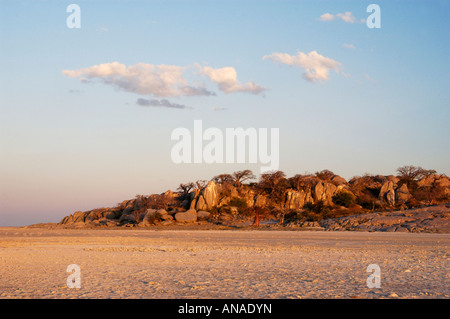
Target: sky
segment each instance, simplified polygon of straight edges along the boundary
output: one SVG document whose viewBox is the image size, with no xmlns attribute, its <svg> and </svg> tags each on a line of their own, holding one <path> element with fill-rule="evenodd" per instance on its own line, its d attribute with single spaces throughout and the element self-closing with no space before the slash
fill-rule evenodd
<svg viewBox="0 0 450 319">
<path fill-rule="evenodd" d="M 111 207 L 127 199 L 176 189 L 180 183 L 210 179 L 218 174 L 250 169 L 259 176 L 261 163 L 174 163 L 170 153 L 176 143 L 170 136 L 177 127 L 194 132 L 194 120 L 201 120 L 204 129 L 215 128 L 223 132 L 228 128 L 279 128 L 279 168 L 289 176 L 328 169 L 347 179 L 365 173 L 391 175 L 402 165 L 416 165 L 450 175 L 450 103 L 448 58 L 450 54 L 450 1 L 201 1 L 0 1 L 0 226 L 20 226 L 43 222 L 59 222 L 65 215 L 100 207 Z M 380 28 L 369 28 L 367 22 L 374 11 L 367 12 L 368 5 L 374 3 L 380 8 Z M 74 11 L 66 9 L 72 3 L 81 8 L 78 21 Z"/>
</svg>

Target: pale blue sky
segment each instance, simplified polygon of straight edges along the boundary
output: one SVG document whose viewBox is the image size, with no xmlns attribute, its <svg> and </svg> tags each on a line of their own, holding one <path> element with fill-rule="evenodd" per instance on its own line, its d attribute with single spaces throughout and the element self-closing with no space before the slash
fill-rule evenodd
<svg viewBox="0 0 450 319">
<path fill-rule="evenodd" d="M 210 178 L 217 174 L 249 168 L 258 174 L 260 164 L 173 164 L 170 157 L 172 130 L 178 127 L 193 129 L 193 120 L 202 119 L 204 127 L 280 128 L 280 167 L 288 176 L 327 168 L 346 178 L 367 173 L 389 175 L 402 165 L 418 165 L 450 175 L 450 130 L 448 124 L 450 104 L 448 59 L 450 51 L 449 1 L 186 1 L 0 1 L 0 164 L 0 225 L 24 225 L 39 222 L 56 222 L 75 211 L 113 205 L 138 194 L 160 193 L 177 187 L 178 183 Z M 184 78 L 192 85 L 205 85 L 216 96 L 171 96 L 164 99 L 190 108 L 143 107 L 136 104 L 137 99 L 163 99 L 150 94 L 139 94 L 114 87 L 94 79 L 91 83 L 84 83 L 78 78 L 63 75 L 62 70 L 77 70 L 115 61 L 128 67 L 138 63 L 190 67 Z M 341 64 L 339 72 L 330 69 L 328 81 L 313 83 L 302 78 L 304 69 L 262 58 L 275 53 L 284 53 L 294 56 L 299 52 L 307 54 L 312 51 Z M 195 65 L 234 69 L 241 84 L 252 82 L 267 89 L 262 95 L 242 92 L 224 93 L 214 83 L 196 73 Z M 375 2 L 381 7 L 381 29 L 369 29 L 360 19 L 367 19 L 366 6 Z M 66 8 L 71 2 L 81 6 L 81 29 L 68 29 Z M 345 22 L 337 16 L 350 11 L 355 23 Z M 321 21 L 320 17 L 327 12 L 336 18 L 331 21 Z"/>
</svg>

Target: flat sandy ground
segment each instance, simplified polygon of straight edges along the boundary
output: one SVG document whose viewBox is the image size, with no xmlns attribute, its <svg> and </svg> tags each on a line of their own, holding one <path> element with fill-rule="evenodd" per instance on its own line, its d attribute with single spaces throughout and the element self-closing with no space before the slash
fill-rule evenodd
<svg viewBox="0 0 450 319">
<path fill-rule="evenodd" d="M 210 298 L 450 298 L 449 266 L 450 234 L 340 232 L 288 231 L 171 230 L 123 229 L 63 230 L 12 228 L 0 228 L 0 298 Z M 68 289 L 66 281 L 70 273 L 66 272 L 69 264 L 78 264 L 81 270 L 81 289 Z M 370 274 L 366 271 L 369 264 L 378 264 L 381 271 L 381 288 L 368 289 L 366 281 Z"/>
</svg>

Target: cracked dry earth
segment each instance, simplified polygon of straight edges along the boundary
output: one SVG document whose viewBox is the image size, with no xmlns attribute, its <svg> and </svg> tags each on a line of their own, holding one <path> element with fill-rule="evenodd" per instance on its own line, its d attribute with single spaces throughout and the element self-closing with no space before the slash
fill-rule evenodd
<svg viewBox="0 0 450 319">
<path fill-rule="evenodd" d="M 448 269 L 450 234 L 353 232 L 277 231 L 179 230 L 115 229 L 88 229 L 80 230 L 1 227 L 0 232 L 0 298 L 196 298 L 267 298 L 450 298 Z M 66 281 L 70 273 L 66 272 L 69 264 L 78 264 L 81 271 L 81 289 L 68 288 Z M 379 265 L 381 272 L 381 288 L 368 288 L 366 281 L 370 274 L 366 268 L 371 264 Z"/>
</svg>

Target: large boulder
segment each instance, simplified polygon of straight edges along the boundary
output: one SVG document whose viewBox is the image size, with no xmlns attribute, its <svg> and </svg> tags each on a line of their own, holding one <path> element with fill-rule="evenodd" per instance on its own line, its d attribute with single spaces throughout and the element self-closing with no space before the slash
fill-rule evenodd
<svg viewBox="0 0 450 319">
<path fill-rule="evenodd" d="M 205 211 L 198 211 L 197 214 L 197 219 L 200 220 L 207 220 L 210 216 L 211 214 L 209 212 Z"/>
<path fill-rule="evenodd" d="M 76 223 L 84 223 L 86 218 L 86 214 L 85 213 L 80 211 L 77 211 L 71 215 L 65 217 L 61 220 L 60 224 L 65 225 L 70 225 Z"/>
<path fill-rule="evenodd" d="M 106 209 L 94 209 L 86 214 L 85 222 L 86 221 L 93 221 L 102 219 L 106 217 L 110 212 L 110 210 Z"/>
<path fill-rule="evenodd" d="M 410 193 L 406 184 L 404 184 L 396 190 L 396 201 L 399 203 L 404 203 L 408 201 L 412 196 Z"/>
<path fill-rule="evenodd" d="M 266 205 L 267 201 L 267 197 L 261 194 L 257 194 L 256 196 L 255 194 L 253 206 L 256 207 L 264 207 Z"/>
<path fill-rule="evenodd" d="M 445 176 L 441 176 L 437 179 L 436 179 L 434 184 L 443 188 L 444 190 L 444 194 L 448 196 L 450 195 L 450 178 L 449 178 Z"/>
<path fill-rule="evenodd" d="M 337 185 L 344 185 L 348 184 L 346 180 L 342 177 L 338 175 L 334 175 L 331 179 L 331 181 Z"/>
<path fill-rule="evenodd" d="M 197 213 L 195 209 L 191 209 L 185 212 L 180 212 L 175 214 L 175 220 L 178 222 L 184 223 L 188 223 L 197 221 Z"/>
<path fill-rule="evenodd" d="M 120 217 L 119 222 L 121 224 L 132 224 L 136 223 L 136 217 L 134 215 L 124 214 Z"/>
<path fill-rule="evenodd" d="M 418 181 L 418 186 L 425 187 L 423 186 L 427 186 L 431 187 L 435 181 L 436 180 L 440 178 L 440 175 L 436 174 L 432 174 L 427 176 L 426 176 L 422 178 L 422 179 Z"/>
<path fill-rule="evenodd" d="M 298 191 L 290 189 L 288 191 L 287 189 L 285 200 L 284 207 L 288 209 L 300 209 L 308 202 L 313 202 L 310 192 Z"/>
<path fill-rule="evenodd" d="M 172 215 L 166 214 L 165 215 L 161 215 L 160 218 L 162 221 L 172 221 L 174 219 Z"/>
<path fill-rule="evenodd" d="M 385 177 L 387 178 L 386 179 L 389 181 L 393 182 L 394 186 L 398 183 L 400 179 L 397 177 L 393 175 L 389 175 Z"/>
<path fill-rule="evenodd" d="M 332 205 L 332 197 L 334 196 L 338 189 L 338 187 L 331 183 L 325 182 L 318 182 L 314 187 L 314 200 L 317 201 L 322 201 L 327 205 Z"/>
<path fill-rule="evenodd" d="M 164 209 L 158 209 L 156 212 L 156 218 L 161 218 L 161 216 L 166 215 L 168 215 L 168 212 Z"/>
<path fill-rule="evenodd" d="M 208 209 L 204 198 L 202 194 L 200 194 L 196 202 L 194 210 L 195 209 L 199 210 L 204 209 Z"/>
<path fill-rule="evenodd" d="M 389 204 L 390 206 L 394 206 L 395 204 L 395 198 L 394 183 L 391 181 L 386 181 L 382 186 L 380 190 L 379 197 L 380 200 L 385 202 Z"/>
<path fill-rule="evenodd" d="M 445 176 L 440 176 L 439 178 L 435 180 L 435 184 L 436 184 L 442 187 L 446 188 L 450 187 L 450 178 L 449 178 Z"/>
<path fill-rule="evenodd" d="M 153 224 L 154 222 L 157 218 L 157 210 L 153 209 L 147 209 L 147 212 L 144 217 L 142 221 L 142 224 Z"/>
<path fill-rule="evenodd" d="M 119 218 L 118 215 L 119 215 L 117 211 L 109 211 L 105 216 L 105 218 L 110 220 Z"/>
<path fill-rule="evenodd" d="M 169 198 L 173 198 L 171 199 L 178 197 L 178 194 L 171 191 L 172 190 L 168 190 L 164 193 L 163 194 L 164 196 Z"/>
<path fill-rule="evenodd" d="M 199 194 L 199 190 L 198 189 L 194 189 L 189 193 L 189 197 L 190 203 L 189 209 L 195 209 L 197 202 Z"/>
<path fill-rule="evenodd" d="M 195 209 L 198 210 L 206 210 L 211 209 L 219 204 L 219 190 L 217 185 L 214 181 L 210 181 L 205 188 L 202 189 L 199 196 L 196 204 L 195 205 Z"/>
</svg>

